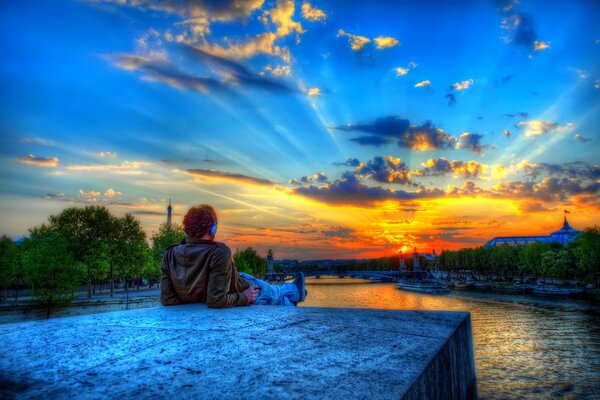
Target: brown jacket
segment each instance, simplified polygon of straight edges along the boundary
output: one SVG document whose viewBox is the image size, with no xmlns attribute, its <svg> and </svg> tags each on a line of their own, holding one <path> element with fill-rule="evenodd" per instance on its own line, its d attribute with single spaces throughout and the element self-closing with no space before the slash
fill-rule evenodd
<svg viewBox="0 0 600 400">
<path fill-rule="evenodd" d="M 178 245 L 169 247 L 163 256 L 161 290 L 161 304 L 165 306 L 188 303 L 205 303 L 212 308 L 223 308 L 248 305 L 248 299 L 242 292 L 251 285 L 246 280 L 240 277 L 233 261 L 230 249 L 225 244 L 208 240 L 200 240 L 187 237 Z"/>
</svg>

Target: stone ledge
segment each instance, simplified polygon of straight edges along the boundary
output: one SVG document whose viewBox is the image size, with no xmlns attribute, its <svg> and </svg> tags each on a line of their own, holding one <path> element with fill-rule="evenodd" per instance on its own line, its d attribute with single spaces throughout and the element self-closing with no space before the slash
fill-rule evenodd
<svg viewBox="0 0 600 400">
<path fill-rule="evenodd" d="M 199 304 L 151 308 L 13 324 L 0 325 L 0 337 L 3 343 L 0 360 L 0 397 L 35 398 L 74 398 L 97 399 L 124 397 L 149 399 L 176 398 L 238 399 L 243 398 L 326 398 L 347 400 L 357 398 L 476 398 L 470 318 L 468 313 L 260 306 L 215 310 Z"/>
</svg>

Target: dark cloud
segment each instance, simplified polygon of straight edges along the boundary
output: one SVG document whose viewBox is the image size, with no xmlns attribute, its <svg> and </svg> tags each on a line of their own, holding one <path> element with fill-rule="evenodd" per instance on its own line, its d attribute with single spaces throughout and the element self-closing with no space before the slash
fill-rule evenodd
<svg viewBox="0 0 600 400">
<path fill-rule="evenodd" d="M 552 177 L 547 177 L 539 182 L 530 181 L 524 182 L 502 182 L 493 187 L 494 194 L 514 198 L 531 198 L 546 201 L 565 201 L 576 195 L 594 195 L 599 202 L 600 200 L 600 182 L 590 181 L 582 178 Z"/>
<path fill-rule="evenodd" d="M 591 141 L 591 139 L 589 138 L 587 138 L 579 134 L 576 134 L 574 137 L 574 139 L 580 141 L 584 143 Z"/>
<path fill-rule="evenodd" d="M 298 194 L 324 203 L 331 204 L 360 205 L 368 205 L 378 201 L 391 200 L 410 200 L 422 197 L 420 193 L 386 189 L 378 186 L 374 187 L 370 187 L 360 182 L 359 178 L 351 173 L 346 173 L 340 179 L 328 184 L 318 187 L 313 185 L 296 188 L 294 192 Z"/>
<path fill-rule="evenodd" d="M 412 184 L 411 179 L 411 172 L 407 165 L 398 158 L 395 158 L 391 156 L 379 157 L 379 156 L 356 167 L 357 172 L 379 182 L 386 183 Z"/>
<path fill-rule="evenodd" d="M 349 124 L 333 127 L 333 129 L 348 131 L 364 132 L 370 134 L 369 136 L 363 136 L 352 140 L 360 144 L 369 145 L 380 145 L 385 144 L 392 140 L 396 140 L 399 147 L 423 151 L 437 149 L 449 148 L 455 143 L 456 139 L 441 129 L 434 126 L 431 122 L 427 122 L 420 126 L 411 125 L 409 120 L 403 119 L 396 116 L 387 116 L 368 123 Z"/>
<path fill-rule="evenodd" d="M 528 164 L 523 167 L 526 175 L 535 179 L 541 175 L 573 179 L 585 179 L 593 181 L 600 180 L 600 165 L 590 165 L 586 163 L 576 161 L 571 163 L 561 164 L 542 163 L 536 164 Z"/>
<path fill-rule="evenodd" d="M 223 57 L 214 55 L 194 47 L 183 45 L 181 48 L 188 56 L 209 66 L 221 73 L 222 75 L 226 75 L 228 79 L 232 79 L 237 82 L 242 86 L 247 86 L 278 93 L 290 93 L 299 92 L 283 83 L 279 80 L 272 79 L 253 72 L 244 65 L 236 61 Z"/>
<path fill-rule="evenodd" d="M 513 118 L 517 117 L 523 119 L 528 119 L 529 115 L 527 112 L 517 112 L 515 113 L 508 113 L 504 114 L 505 116 L 509 118 Z"/>
<path fill-rule="evenodd" d="M 262 185 L 271 186 L 276 184 L 271 180 L 260 178 L 253 177 L 241 174 L 205 169 L 186 169 L 187 172 L 193 175 L 197 175 L 211 177 L 221 178 L 229 180 L 255 184 Z"/>
<path fill-rule="evenodd" d="M 485 148 L 490 147 L 481 143 L 483 136 L 479 134 L 465 132 L 460 136 L 460 140 L 456 147 L 459 149 L 465 149 L 477 154 L 481 153 Z"/>
<path fill-rule="evenodd" d="M 344 166 L 357 167 L 359 164 L 360 166 L 360 161 L 358 159 L 354 158 L 349 158 L 344 162 L 334 162 L 334 165 L 340 166 Z"/>
<path fill-rule="evenodd" d="M 451 93 L 447 93 L 445 97 L 448 101 L 448 105 L 451 106 L 455 104 L 456 102 L 456 98 L 455 94 Z"/>
<path fill-rule="evenodd" d="M 326 182 L 328 178 L 327 177 L 323 172 L 319 172 L 311 176 L 304 176 L 298 179 L 291 179 L 288 181 L 290 184 L 299 185 L 309 184 L 313 182 L 317 182 L 321 183 Z"/>
<path fill-rule="evenodd" d="M 355 230 L 350 228 L 347 228 L 339 226 L 340 227 L 333 227 L 329 229 L 323 230 L 320 232 L 325 236 L 331 238 L 342 238 L 347 239 L 352 237 L 355 232 Z"/>
<path fill-rule="evenodd" d="M 369 145 L 379 147 L 390 144 L 391 140 L 384 137 L 374 136 L 360 136 L 362 137 L 355 138 L 351 138 L 350 141 L 352 141 L 361 145 Z"/>
<path fill-rule="evenodd" d="M 30 154 L 21 157 L 17 157 L 17 160 L 22 163 L 44 167 L 54 167 L 58 166 L 59 162 L 58 158 L 54 157 L 38 157 L 32 154 Z"/>
<path fill-rule="evenodd" d="M 422 164 L 424 168 L 418 171 L 420 176 L 441 176 L 450 173 L 454 173 L 465 178 L 475 178 L 484 173 L 487 167 L 485 165 L 473 160 L 467 161 L 454 160 L 450 161 L 443 157 L 436 159 L 431 159 Z"/>
<path fill-rule="evenodd" d="M 136 70 L 145 73 L 147 78 L 164 83 L 177 88 L 202 92 L 224 92 L 229 91 L 232 89 L 221 80 L 207 76 L 202 77 L 198 76 L 194 76 L 184 72 L 165 60 L 129 54 L 115 54 L 106 56 L 105 57 L 108 61 L 120 68 L 127 70 Z"/>
<path fill-rule="evenodd" d="M 301 93 L 280 81 L 265 77 L 251 71 L 241 63 L 223 57 L 212 55 L 204 51 L 188 46 L 180 46 L 185 54 L 208 67 L 208 71 L 215 72 L 220 76 L 201 76 L 182 71 L 164 59 L 148 57 L 130 54 L 116 54 L 103 57 L 113 64 L 123 69 L 141 71 L 147 78 L 161 82 L 180 89 L 192 90 L 207 93 L 222 93 L 233 92 L 241 88 L 251 88 L 264 90 L 273 93 Z"/>
</svg>

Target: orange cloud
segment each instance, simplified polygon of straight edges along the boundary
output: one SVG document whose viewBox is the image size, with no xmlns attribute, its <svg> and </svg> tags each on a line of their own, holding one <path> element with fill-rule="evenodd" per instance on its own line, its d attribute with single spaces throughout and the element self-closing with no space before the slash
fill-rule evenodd
<svg viewBox="0 0 600 400">
<path fill-rule="evenodd" d="M 59 159 L 55 157 L 46 158 L 42 157 L 37 157 L 32 154 L 27 155 L 22 157 L 18 157 L 17 160 L 22 163 L 32 165 L 43 167 L 56 167 L 59 163 Z"/>
</svg>

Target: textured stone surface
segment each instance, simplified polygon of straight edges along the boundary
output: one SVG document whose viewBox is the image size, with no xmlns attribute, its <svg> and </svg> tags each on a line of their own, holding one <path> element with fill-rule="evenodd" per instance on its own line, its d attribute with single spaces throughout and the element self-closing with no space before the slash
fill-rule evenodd
<svg viewBox="0 0 600 400">
<path fill-rule="evenodd" d="M 178 398 L 236 399 L 243 398 L 325 398 L 340 399 L 363 398 L 412 398 L 475 397 L 470 318 L 467 313 L 255 306 L 221 310 L 208 309 L 202 304 L 108 313 L 15 324 L 0 325 L 1 352 L 0 363 L 0 382 L 4 396 L 23 398 Z"/>
</svg>

